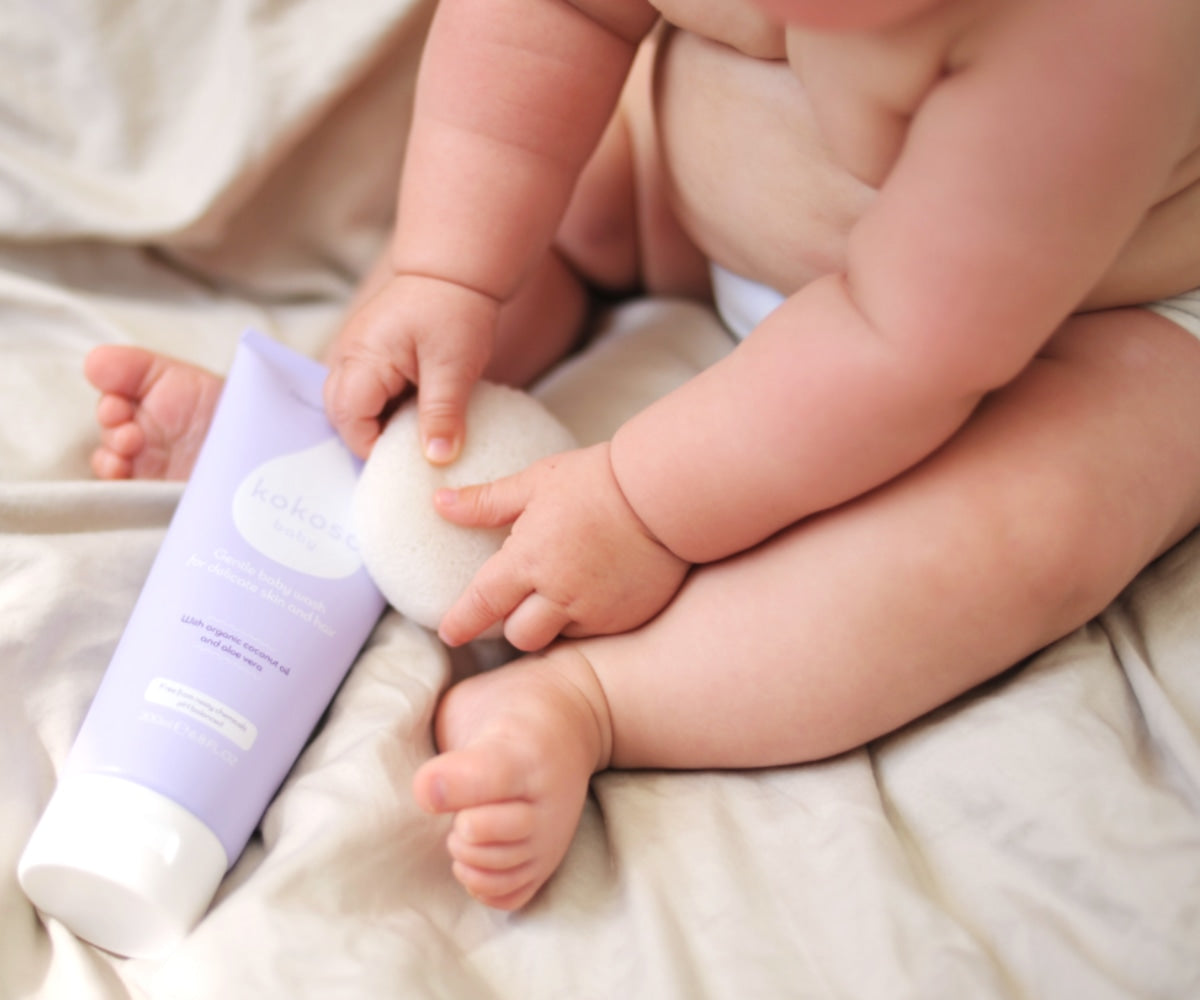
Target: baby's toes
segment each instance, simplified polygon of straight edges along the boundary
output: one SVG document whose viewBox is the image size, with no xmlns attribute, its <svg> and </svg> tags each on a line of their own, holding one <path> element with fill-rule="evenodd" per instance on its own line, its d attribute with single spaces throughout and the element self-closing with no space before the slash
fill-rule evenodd
<svg viewBox="0 0 1200 1000">
<path fill-rule="evenodd" d="M 91 467 L 97 478 L 108 480 L 120 480 L 132 478 L 134 471 L 134 461 L 141 454 L 145 447 L 145 435 L 140 427 L 133 423 L 126 423 L 106 428 L 101 431 L 101 444 L 93 453 L 91 459 Z"/>
<path fill-rule="evenodd" d="M 544 883 L 545 877 L 532 861 L 507 869 L 496 870 L 476 868 L 455 860 L 452 869 L 454 876 L 470 895 L 485 905 L 499 910 L 513 910 L 521 908 L 534 896 Z"/>
<path fill-rule="evenodd" d="M 96 449 L 92 454 L 90 464 L 93 471 L 97 478 L 104 480 L 122 480 L 131 478 L 133 469 L 132 461 L 104 447 Z"/>
<path fill-rule="evenodd" d="M 101 431 L 101 442 L 103 447 L 115 455 L 130 461 L 145 450 L 147 442 L 145 432 L 137 423 L 128 422 L 115 426 L 111 426 Z"/>
<path fill-rule="evenodd" d="M 526 794 L 526 768 L 515 756 L 507 745 L 481 742 L 464 749 L 448 751 L 433 758 L 421 766 L 415 774 L 413 784 L 414 796 L 420 807 L 431 813 L 459 812 L 486 806 L 498 806 L 522 799 Z"/>
<path fill-rule="evenodd" d="M 527 801 L 510 801 L 483 806 L 459 812 L 447 840 L 447 849 L 453 859 L 469 868 L 493 872 L 508 871 L 526 863 L 534 856 L 532 838 L 535 828 L 533 808 Z"/>
<path fill-rule="evenodd" d="M 458 814 L 447 842 L 455 877 L 473 897 L 491 907 L 507 910 L 520 908 L 534 896 L 553 869 L 552 860 L 538 846 L 535 809 L 531 803 L 518 800 L 493 804 L 463 811 Z"/>
<path fill-rule="evenodd" d="M 99 400 L 96 407 L 96 421 L 103 428 L 113 428 L 130 423 L 134 420 L 136 409 L 135 403 L 127 397 L 114 394 L 104 394 Z"/>
<path fill-rule="evenodd" d="M 481 872 L 500 873 L 507 873 L 526 865 L 533 858 L 529 841 L 504 844 L 481 845 L 467 843 L 457 840 L 452 833 L 447 842 L 447 848 L 452 858 L 456 863 Z"/>
<path fill-rule="evenodd" d="M 535 831 L 535 812 L 531 803 L 523 799 L 498 802 L 461 811 L 456 815 L 451 836 L 466 844 L 481 845 L 491 845 L 527 841 Z"/>
</svg>

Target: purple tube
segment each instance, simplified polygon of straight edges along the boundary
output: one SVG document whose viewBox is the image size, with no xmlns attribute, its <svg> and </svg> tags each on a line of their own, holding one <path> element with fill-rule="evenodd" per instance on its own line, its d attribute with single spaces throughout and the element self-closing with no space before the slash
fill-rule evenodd
<svg viewBox="0 0 1200 1000">
<path fill-rule="evenodd" d="M 60 776 L 57 788 L 20 861 L 20 882 L 35 905 L 99 947 L 124 955 L 158 955 L 178 941 L 204 913 L 227 868 L 234 864 L 383 610 L 385 602 L 362 565 L 349 513 L 360 466 L 324 417 L 321 394 L 326 369 L 259 334 L 249 332 L 243 338 L 200 455 L 130 619 Z"/>
</svg>

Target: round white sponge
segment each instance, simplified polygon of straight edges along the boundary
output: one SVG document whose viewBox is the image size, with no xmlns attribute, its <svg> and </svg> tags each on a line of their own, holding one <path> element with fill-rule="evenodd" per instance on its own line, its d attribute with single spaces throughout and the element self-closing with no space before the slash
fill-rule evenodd
<svg viewBox="0 0 1200 1000">
<path fill-rule="evenodd" d="M 486 559 L 499 549 L 510 529 L 465 528 L 446 521 L 436 511 L 432 497 L 437 490 L 488 482 L 516 473 L 545 456 L 576 447 L 572 435 L 539 401 L 515 389 L 481 381 L 476 385 L 467 409 L 467 435 L 461 455 L 449 466 L 434 466 L 423 456 L 419 441 L 415 400 L 397 410 L 375 444 L 361 474 L 354 497 L 354 523 L 366 569 L 389 603 L 411 620 L 434 629 Z M 488 634 L 500 635 L 499 627 Z"/>
</svg>

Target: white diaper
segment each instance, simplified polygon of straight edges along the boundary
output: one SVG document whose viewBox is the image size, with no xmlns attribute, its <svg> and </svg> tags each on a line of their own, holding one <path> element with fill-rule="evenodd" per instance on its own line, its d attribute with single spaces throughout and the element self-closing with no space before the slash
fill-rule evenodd
<svg viewBox="0 0 1200 1000">
<path fill-rule="evenodd" d="M 783 302 L 786 297 L 770 287 L 735 274 L 716 264 L 709 264 L 715 305 L 724 324 L 738 339 L 742 339 Z M 1200 339 L 1200 289 L 1194 289 L 1183 294 L 1148 304 L 1144 307 L 1165 317 Z"/>
<path fill-rule="evenodd" d="M 1181 295 L 1151 303 L 1145 307 L 1161 315 L 1175 323 L 1194 336 L 1200 339 L 1200 289 L 1195 289 Z"/>
<path fill-rule="evenodd" d="M 783 302 L 786 297 L 774 289 L 731 272 L 714 263 L 710 263 L 710 273 L 715 307 L 722 321 L 732 334 L 740 340 L 745 338 L 763 319 Z"/>
</svg>

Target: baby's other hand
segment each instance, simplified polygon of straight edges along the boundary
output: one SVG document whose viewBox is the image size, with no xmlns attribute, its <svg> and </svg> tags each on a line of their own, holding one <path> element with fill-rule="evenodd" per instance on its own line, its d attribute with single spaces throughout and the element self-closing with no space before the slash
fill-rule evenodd
<svg viewBox="0 0 1200 1000">
<path fill-rule="evenodd" d="M 515 475 L 487 484 L 438 492 L 435 501 L 442 516 L 458 524 L 481 527 L 514 524 L 502 548 L 487 561 L 443 619 L 438 633 L 449 645 L 459 645 L 481 634 L 494 623 L 504 621 L 504 636 L 517 648 L 528 651 L 542 648 L 561 633 L 570 636 L 610 634 L 632 629 L 653 617 L 673 598 L 690 566 L 653 538 L 624 498 L 611 467 L 608 443 L 547 457 Z"/>
<path fill-rule="evenodd" d="M 463 442 L 466 402 L 490 357 L 498 303 L 480 292 L 440 279 L 411 275 L 395 275 L 386 280 L 377 292 L 349 317 L 330 352 L 330 373 L 323 392 L 329 420 L 355 454 L 366 459 L 395 400 L 412 388 L 417 389 L 419 425 L 424 454 L 434 464 L 447 464 L 456 458 Z"/>
</svg>

